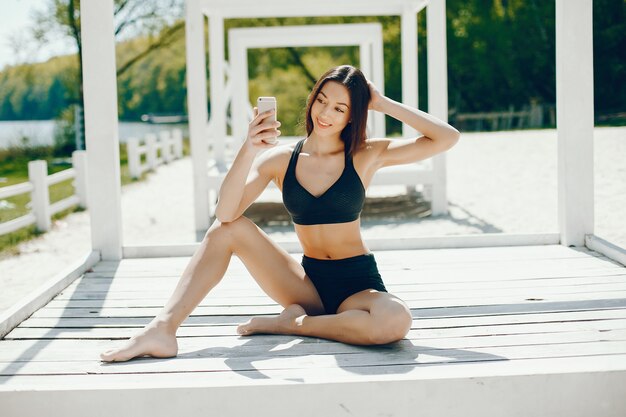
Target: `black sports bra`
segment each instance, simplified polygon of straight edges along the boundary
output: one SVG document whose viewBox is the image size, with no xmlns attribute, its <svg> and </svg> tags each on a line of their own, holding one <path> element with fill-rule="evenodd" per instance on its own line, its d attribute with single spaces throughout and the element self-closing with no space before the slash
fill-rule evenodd
<svg viewBox="0 0 626 417">
<path fill-rule="evenodd" d="M 300 184 L 296 177 L 296 164 L 304 142 L 304 139 L 297 143 L 291 156 L 283 182 L 282 196 L 283 202 L 292 219 L 295 224 L 306 225 L 341 223 L 350 222 L 358 219 L 365 200 L 365 190 L 361 180 L 353 165 L 352 158 L 346 152 L 344 168 L 340 177 L 319 197 L 315 197 Z"/>
</svg>

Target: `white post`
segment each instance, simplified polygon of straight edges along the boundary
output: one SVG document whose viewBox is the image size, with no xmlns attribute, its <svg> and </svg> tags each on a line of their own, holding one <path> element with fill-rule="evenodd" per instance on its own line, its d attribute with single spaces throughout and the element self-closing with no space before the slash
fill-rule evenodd
<svg viewBox="0 0 626 417">
<path fill-rule="evenodd" d="M 235 151 L 245 139 L 248 124 L 247 113 L 247 108 L 249 93 L 249 89 L 247 53 L 247 49 L 240 47 L 240 43 L 237 36 L 231 32 L 233 39 L 229 41 L 230 78 L 231 80 L 230 85 L 232 90 L 231 107 L 231 121 L 232 135 L 234 140 Z M 278 108 L 278 114 L 280 119 L 280 108 Z M 219 136 L 215 135 L 217 140 L 221 140 Z M 255 102 L 252 106 L 256 106 Z"/>
<path fill-rule="evenodd" d="M 87 155 L 86 151 L 79 150 L 72 153 L 72 163 L 76 174 L 74 180 L 74 184 L 75 192 L 79 199 L 79 207 L 84 209 L 88 207 L 87 200 Z"/>
<path fill-rule="evenodd" d="M 162 156 L 164 162 L 167 163 L 171 162 L 173 158 L 171 148 L 171 144 L 170 131 L 160 131 L 159 134 L 161 144 Z"/>
<path fill-rule="evenodd" d="M 225 72 L 224 67 L 224 26 L 223 17 L 213 12 L 209 17 L 209 39 L 210 67 L 211 119 L 213 123 L 212 138 L 213 154 L 218 163 L 225 163 L 225 141 L 227 132 L 226 125 L 226 97 L 224 89 Z M 204 216 L 208 218 L 205 212 Z"/>
<path fill-rule="evenodd" d="M 136 179 L 141 176 L 141 167 L 140 169 L 141 161 L 141 157 L 139 153 L 139 143 L 137 138 L 132 137 L 127 139 L 127 156 L 129 172 L 131 178 Z"/>
<path fill-rule="evenodd" d="M 360 69 L 366 77 L 374 83 L 380 89 L 376 79 L 374 78 L 372 42 L 363 42 L 359 44 L 360 65 Z M 384 122 L 384 114 L 370 110 L 368 114 L 367 133 L 368 137 L 385 137 L 381 134 L 380 125 L 385 123 L 380 123 L 381 117 Z M 381 94 L 385 94 L 382 90 Z"/>
<path fill-rule="evenodd" d="M 158 155 L 157 153 L 158 149 L 157 138 L 155 134 L 150 133 L 145 135 L 146 151 L 146 160 L 149 170 L 155 170 L 158 166 Z"/>
<path fill-rule="evenodd" d="M 113 13 L 113 0 L 83 1 L 81 7 L 81 31 L 83 50 L 83 72 L 84 105 L 88 169 L 89 209 L 91 220 L 92 249 L 100 251 L 102 260 L 118 260 L 122 258 L 122 234 L 120 168 L 117 107 L 117 94 Z"/>
<path fill-rule="evenodd" d="M 33 189 L 31 192 L 31 208 L 36 218 L 36 226 L 38 230 L 44 232 L 50 230 L 51 224 L 50 206 L 49 195 L 49 190 L 47 180 L 47 162 L 43 160 L 28 161 L 28 165 L 29 181 L 33 184 Z"/>
<path fill-rule="evenodd" d="M 371 42 L 363 42 L 359 44 L 360 69 L 367 78 L 373 81 L 373 74 L 372 51 L 372 47 Z"/>
<path fill-rule="evenodd" d="M 556 69 L 558 160 L 558 213 L 561 244 L 567 246 L 585 246 L 585 234 L 594 234 L 594 166 L 593 143 L 594 112 L 593 101 L 593 57 L 592 0 L 556 0 Z"/>
<path fill-rule="evenodd" d="M 182 158 L 183 156 L 183 134 L 181 129 L 174 129 L 172 132 L 174 151 L 175 157 L 178 158 Z"/>
<path fill-rule="evenodd" d="M 446 4 L 445 0 L 430 1 L 427 7 L 427 37 L 428 109 L 429 113 L 446 122 L 448 118 L 447 59 L 446 24 Z M 432 161 L 433 165 L 434 182 L 432 188 L 432 194 L 431 207 L 433 215 L 439 215 L 446 214 L 448 210 L 447 197 L 447 183 L 446 160 L 445 153 L 434 156 Z"/>
<path fill-rule="evenodd" d="M 402 102 L 409 106 L 418 107 L 418 78 L 417 55 L 417 17 L 415 11 L 408 6 L 401 16 L 401 47 L 402 59 L 401 63 L 402 67 Z M 403 137 L 409 137 L 415 135 L 416 131 L 407 124 L 403 124 Z"/>
<path fill-rule="evenodd" d="M 191 153 L 193 162 L 193 178 L 195 218 L 195 224 L 196 230 L 207 230 L 209 226 L 209 207 L 207 167 L 208 163 L 208 147 L 206 130 L 207 122 L 206 70 L 204 35 L 204 17 L 198 1 L 186 1 L 186 23 L 185 28 L 186 32 L 187 92 L 187 100 L 189 116 L 189 126 Z"/>
<path fill-rule="evenodd" d="M 371 46 L 372 68 L 373 78 L 372 80 L 382 94 L 385 94 L 384 60 L 382 25 L 379 29 L 379 35 L 375 37 L 375 39 Z M 374 112 L 374 116 L 376 129 L 375 135 L 379 137 L 386 137 L 386 119 L 384 114 L 379 112 Z"/>
</svg>

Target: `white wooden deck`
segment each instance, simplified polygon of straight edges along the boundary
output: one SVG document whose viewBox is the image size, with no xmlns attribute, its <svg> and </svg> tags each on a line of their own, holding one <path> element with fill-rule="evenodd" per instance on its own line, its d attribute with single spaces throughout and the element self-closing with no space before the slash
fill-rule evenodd
<svg viewBox="0 0 626 417">
<path fill-rule="evenodd" d="M 406 340 L 383 347 L 358 347 L 312 338 L 265 335 L 244 338 L 236 335 L 235 326 L 252 315 L 277 313 L 282 309 L 261 292 L 238 259 L 232 261 L 225 279 L 201 304 L 179 330 L 179 357 L 165 360 L 143 358 L 126 363 L 106 364 L 99 362 L 98 353 L 118 340 L 128 338 L 154 316 L 168 297 L 189 258 L 126 259 L 120 262 L 101 262 L 0 341 L 0 415 L 11 416 L 213 415 L 218 416 L 384 416 L 625 416 L 626 407 L 626 267 L 587 249 L 549 245 L 539 246 L 392 251 L 380 251 L 375 254 L 389 290 L 405 299 L 413 311 L 414 325 Z"/>
</svg>

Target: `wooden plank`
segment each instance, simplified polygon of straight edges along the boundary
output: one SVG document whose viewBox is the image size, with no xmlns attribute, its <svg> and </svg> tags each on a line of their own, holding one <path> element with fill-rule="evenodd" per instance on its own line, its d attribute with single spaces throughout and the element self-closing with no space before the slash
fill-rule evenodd
<svg viewBox="0 0 626 417">
<path fill-rule="evenodd" d="M 0 376 L 0 392 L 7 391 L 14 392 L 21 389 L 30 389 L 34 386 L 40 390 L 73 389 L 77 387 L 90 387 L 100 389 L 152 387 L 217 387 L 259 384 L 259 376 L 267 383 L 270 379 L 277 382 L 287 381 L 305 383 L 318 383 L 330 381 L 343 382 L 363 380 L 371 382 L 376 381 L 404 380 L 441 379 L 448 381 L 452 378 L 470 378 L 501 375 L 537 375 L 554 374 L 564 369 L 570 369 L 565 375 L 577 372 L 608 372 L 612 370 L 622 370 L 626 359 L 626 355 L 598 355 L 596 356 L 560 358 L 530 359 L 523 359 L 512 361 L 494 361 L 482 363 L 469 362 L 463 363 L 446 363 L 435 366 L 414 364 L 408 365 L 385 365 L 367 368 L 361 367 L 307 369 L 306 373 L 298 369 L 287 369 L 265 370 L 260 375 L 258 370 L 251 371 L 225 372 L 156 373 L 104 374 L 74 375 Z"/>
<path fill-rule="evenodd" d="M 535 298 L 554 295 L 569 294 L 588 294 L 591 290 L 595 293 L 606 292 L 626 292 L 626 281 L 622 283 L 598 284 L 591 286 L 561 286 L 555 287 L 521 288 L 462 290 L 432 290 L 424 288 L 418 290 L 413 287 L 398 287 L 388 286 L 388 290 L 406 301 L 442 299 L 459 299 L 483 297 L 491 298 L 496 297 L 531 296 Z M 111 300 L 52 300 L 47 304 L 47 308 L 75 308 L 80 307 L 84 308 L 133 307 L 162 307 L 168 298 L 139 298 L 141 299 Z M 237 297 L 213 296 L 209 295 L 199 304 L 204 306 L 213 305 L 272 305 L 277 303 L 267 296 L 243 296 Z"/>
<path fill-rule="evenodd" d="M 590 264 L 586 266 L 578 265 L 551 264 L 544 267 L 524 268 L 508 265 L 501 268 L 490 267 L 474 268 L 460 268 L 444 267 L 429 269 L 424 268 L 414 269 L 404 269 L 393 272 L 381 269 L 381 274 L 385 281 L 393 280 L 400 281 L 409 279 L 421 282 L 463 282 L 497 280 L 501 281 L 522 279 L 581 277 L 589 276 L 624 275 L 624 268 L 598 267 Z M 116 286 L 124 284 L 145 284 L 148 277 L 152 281 L 176 282 L 182 274 L 178 273 L 166 276 L 160 273 L 152 273 L 144 272 L 142 276 L 138 275 L 134 276 L 82 277 L 72 288 L 96 285 Z M 223 285 L 232 285 L 236 283 L 247 282 L 252 279 L 248 271 L 237 276 L 230 268 L 226 274 L 226 279 L 222 280 Z"/>
<path fill-rule="evenodd" d="M 512 281 L 544 280 L 549 279 L 577 279 L 592 283 L 603 277 L 620 277 L 622 281 L 626 281 L 626 271 L 615 269 L 596 269 L 583 271 L 556 271 L 539 273 L 528 271 L 520 271 L 512 276 L 496 270 L 485 270 L 473 272 L 469 274 L 453 274 L 440 272 L 422 271 L 404 271 L 394 274 L 388 274 L 382 273 L 384 281 L 389 284 L 404 285 L 449 284 L 462 284 L 469 285 L 475 283 L 503 285 L 513 285 L 508 283 Z M 111 277 L 107 278 L 82 278 L 67 290 L 84 290 L 85 287 L 98 285 L 110 290 L 113 285 L 120 286 L 127 285 L 136 287 L 140 285 L 144 286 L 148 283 L 170 283 L 178 281 L 179 276 L 165 277 L 152 276 L 149 281 L 138 277 L 132 278 Z M 253 281 L 252 277 L 248 274 L 240 277 L 236 277 L 227 273 L 226 277 L 220 283 L 220 288 L 241 288 Z M 502 279 L 503 275 L 507 279 Z"/>
<path fill-rule="evenodd" d="M 534 417 L 549 415 L 621 417 L 626 406 L 621 390 L 624 372 L 604 372 L 613 356 L 587 358 L 567 358 L 548 360 L 494 361 L 479 367 L 472 363 L 431 366 L 407 365 L 365 368 L 360 367 L 311 370 L 306 376 L 295 370 L 273 370 L 232 373 L 208 373 L 101 375 L 12 377 L 0 399 L 8 411 L 24 417 L 45 415 L 51 409 L 67 417 L 88 415 L 105 416 L 109 413 L 124 415 L 131 406 L 143 415 L 160 416 L 203 414 L 225 416 L 264 414 L 279 417 L 351 414 L 366 417 L 388 414 L 400 417 L 415 415 L 415 409 L 425 416 L 459 415 L 491 417 L 501 417 L 503 410 L 521 410 L 508 415 Z M 37 381 L 42 388 L 34 393 L 23 388 L 28 382 Z M 558 369 L 573 369 L 567 373 L 556 373 L 554 368 L 545 366 L 556 362 Z M 319 383 L 329 380 L 338 382 L 327 389 Z M 321 396 L 325 399 L 303 407 L 310 399 Z M 473 415 L 476 404 L 489 405 Z M 455 402 L 449 401 L 451 391 L 455 393 Z M 289 398 L 289 402 L 275 401 L 280 397 Z M 71 390 L 71 386 L 81 386 L 80 392 Z M 93 404 L 108 404 L 104 409 Z M 585 396 L 578 395 L 584 386 Z"/>
<path fill-rule="evenodd" d="M 535 293 L 537 295 L 519 296 L 500 296 L 490 297 L 486 295 L 472 298 L 454 299 L 432 299 L 406 300 L 407 304 L 411 309 L 445 307 L 476 306 L 554 302 L 562 302 L 569 301 L 573 302 L 611 300 L 617 300 L 626 299 L 626 291 L 610 291 L 608 292 L 596 292 L 569 294 L 562 294 L 550 295 Z M 32 314 L 33 317 L 94 317 L 98 316 L 139 317 L 152 317 L 160 312 L 162 307 L 145 307 L 131 308 L 117 307 L 103 308 L 99 307 L 87 308 L 57 308 L 45 307 Z M 266 314 L 279 314 L 283 308 L 278 305 L 247 305 L 230 305 L 218 306 L 210 305 L 197 307 L 191 315 L 243 315 Z"/>
<path fill-rule="evenodd" d="M 439 327 L 421 328 L 419 320 L 414 321 L 414 326 L 407 337 L 419 337 L 423 339 L 442 337 L 474 336 L 479 335 L 565 332 L 570 331 L 626 329 L 626 319 L 601 319 L 598 320 L 547 323 L 523 323 L 500 325 L 486 325 L 444 328 Z M 128 338 L 135 334 L 137 330 L 133 328 L 101 328 L 17 328 L 5 336 L 5 340 L 20 339 L 52 339 L 56 338 L 73 339 L 121 339 Z M 177 336 L 182 337 L 212 336 L 221 335 L 236 335 L 236 326 L 222 325 L 220 326 L 186 326 L 178 329 Z"/>
<path fill-rule="evenodd" d="M 445 267 L 450 268 L 482 267 L 486 265 L 490 268 L 499 266 L 520 264 L 530 267 L 556 263 L 561 264 L 565 263 L 575 265 L 602 265 L 613 266 L 618 268 L 622 265 L 604 256 L 592 256 L 588 255 L 574 256 L 523 258 L 507 258 L 481 259 L 467 258 L 457 259 L 451 258 L 438 260 L 428 259 L 420 260 L 415 258 L 413 251 L 403 256 L 395 255 L 395 258 L 387 258 L 378 255 L 386 252 L 379 252 L 375 253 L 380 269 L 389 271 L 418 268 L 428 269 Z M 148 261 L 144 259 L 145 265 L 121 266 L 97 269 L 87 274 L 89 276 L 133 275 L 154 274 L 154 273 L 171 274 L 182 271 L 188 262 L 173 263 L 157 265 L 153 265 Z M 228 269 L 234 271 L 246 271 L 242 264 L 234 258 Z M 300 257 L 294 257 L 295 261 L 300 261 Z"/>
<path fill-rule="evenodd" d="M 434 289 L 428 284 L 395 284 L 386 282 L 385 285 L 390 292 L 400 294 L 410 293 L 423 294 L 429 292 L 449 295 L 445 298 L 461 298 L 450 295 L 454 292 L 458 295 L 467 295 L 468 288 L 463 292 L 454 291 L 454 287 L 445 289 L 445 285 L 440 285 L 438 289 Z M 109 292 L 114 293 L 120 293 L 126 295 L 125 299 L 133 299 L 152 298 L 147 294 L 154 294 L 155 289 L 159 290 L 164 299 L 168 299 L 177 283 L 168 283 L 170 284 L 154 285 L 149 287 L 150 293 L 140 291 L 147 285 L 128 285 L 124 286 L 118 285 Z M 485 285 L 475 289 L 472 293 L 477 294 L 502 292 L 504 294 L 518 293 L 523 290 L 542 292 L 553 292 L 559 290 L 558 282 L 553 288 L 546 285 L 534 287 L 530 282 L 527 286 L 522 283 L 512 284 L 505 284 L 501 287 L 496 283 L 490 287 Z M 266 296 L 261 289 L 251 282 L 247 287 L 237 288 L 222 286 L 218 286 L 209 293 L 209 298 L 222 297 L 231 298 L 239 296 L 244 297 Z M 621 283 L 598 284 L 598 291 L 594 291 L 596 286 L 589 282 L 582 287 L 575 286 L 569 287 L 572 292 L 586 290 L 582 292 L 600 292 L 607 288 L 614 288 L 618 290 Z M 82 294 L 76 294 L 79 300 L 90 288 L 101 296 L 101 301 L 108 293 L 105 286 L 92 286 L 83 288 Z"/>
<path fill-rule="evenodd" d="M 56 374 L 165 372 L 239 371 L 243 370 L 286 369 L 332 368 L 339 367 L 394 365 L 475 361 L 510 360 L 536 358 L 624 354 L 625 341 L 608 341 L 604 342 L 584 342 L 572 344 L 539 345 L 475 348 L 471 350 L 449 349 L 437 349 L 416 346 L 409 348 L 378 350 L 374 348 L 358 348 L 341 344 L 324 345 L 314 344 L 306 344 L 306 351 L 299 351 L 297 343 L 287 349 L 268 352 L 264 346 L 259 350 L 253 346 L 236 350 L 241 356 L 230 350 L 225 357 L 202 356 L 196 352 L 180 355 L 176 358 L 165 360 L 146 358 L 123 364 L 102 364 L 92 360 L 83 361 L 21 362 L 3 363 L 0 368 L 0 375 Z M 208 348 L 205 352 L 217 353 Z"/>
<path fill-rule="evenodd" d="M 618 308 L 626 308 L 626 299 L 616 299 L 569 301 L 541 302 L 527 302 L 512 304 L 500 304 L 468 306 L 450 306 L 420 307 L 412 308 L 414 317 L 444 317 L 500 315 L 524 313 L 554 312 L 563 311 L 579 311 L 600 310 Z M 147 317 L 152 318 L 155 314 L 144 314 L 144 312 L 132 311 L 121 309 L 115 314 L 103 316 L 97 312 L 84 314 L 83 311 L 72 311 L 65 314 L 60 313 L 54 309 L 46 310 L 39 309 L 32 317 L 48 317 L 52 318 L 69 317 Z M 270 307 L 266 307 L 268 311 L 264 312 L 259 309 L 251 309 L 251 312 L 247 313 L 231 308 L 215 308 L 210 311 L 204 307 L 198 307 L 192 312 L 191 317 L 202 316 L 244 316 L 268 314 L 277 314 L 281 309 L 277 306 L 273 311 Z"/>
<path fill-rule="evenodd" d="M 62 294 L 72 294 L 79 291 L 83 293 L 88 292 L 118 292 L 122 291 L 129 292 L 163 291 L 170 294 L 178 281 L 173 279 L 160 281 L 156 280 L 149 283 L 145 281 L 117 280 L 110 282 L 83 281 L 70 285 Z M 511 276 L 501 280 L 483 280 L 476 282 L 475 288 L 508 288 L 521 287 L 534 288 L 534 281 L 545 281 L 554 278 L 544 277 L 532 277 L 528 279 L 517 279 Z M 431 283 L 426 281 L 426 278 L 416 277 L 407 276 L 403 278 L 397 277 L 393 279 L 383 278 L 386 285 L 397 290 L 405 288 L 410 288 L 416 291 L 429 287 Z M 248 278 L 245 282 L 234 282 L 228 279 L 223 280 L 211 291 L 214 293 L 238 291 L 248 292 L 252 291 L 257 292 L 261 290 L 252 279 Z M 454 288 L 457 283 L 451 278 L 442 277 L 437 285 L 446 289 Z M 468 279 L 464 282 L 458 282 L 460 288 L 472 287 L 473 281 Z M 587 277 L 586 284 L 595 284 L 595 277 Z M 613 275 L 614 281 L 619 282 L 623 275 Z M 556 280 L 553 285 L 561 285 Z M 584 282 L 585 277 L 578 277 Z M 598 276 L 597 280 L 604 279 Z M 625 277 L 621 282 L 626 282 Z"/>
<path fill-rule="evenodd" d="M 380 352 L 365 351 L 345 353 L 347 346 L 339 344 L 331 346 L 311 344 L 306 348 L 320 350 L 320 352 L 306 355 L 282 356 L 286 351 L 276 351 L 265 357 L 256 354 L 249 357 L 213 357 L 181 356 L 167 360 L 146 358 L 121 364 L 103 364 L 92 361 L 14 362 L 6 363 L 0 369 L 0 375 L 85 374 L 156 372 L 191 372 L 257 370 L 274 369 L 299 369 L 304 371 L 311 368 L 361 367 L 368 366 L 426 364 L 457 362 L 494 361 L 523 359 L 571 357 L 602 355 L 624 354 L 626 345 L 625 341 L 607 341 L 605 342 L 586 342 L 571 344 L 539 345 L 504 347 L 475 348 L 471 350 L 415 348 L 411 349 L 387 350 Z M 337 348 L 340 352 L 335 352 L 330 348 Z M 246 348 L 240 352 L 248 352 Z"/>
<path fill-rule="evenodd" d="M 430 339 L 425 343 L 419 338 L 405 339 L 392 345 L 380 347 L 380 349 L 408 349 L 416 346 L 440 349 L 465 349 L 481 347 L 510 346 L 575 343 L 597 341 L 626 341 L 626 329 L 604 331 L 592 330 L 556 333 L 500 335 L 483 335 L 469 338 L 465 337 Z M 182 357 L 193 355 L 200 356 L 230 356 L 253 355 L 249 348 L 253 348 L 269 356 L 275 351 L 288 349 L 295 355 L 312 354 L 306 349 L 309 344 L 325 345 L 340 343 L 322 339 L 279 335 L 260 335 L 250 338 L 231 336 L 196 337 L 178 337 L 179 351 Z M 0 362 L 26 361 L 91 360 L 99 360 L 99 353 L 118 344 L 109 340 L 88 339 L 80 340 L 55 339 L 51 340 L 5 340 L 0 343 Z M 372 349 L 353 346 L 353 351 L 367 350 Z M 294 350 L 296 343 L 299 347 Z M 246 350 L 241 352 L 236 349 Z"/>
<path fill-rule="evenodd" d="M 594 278 L 559 278 L 535 279 L 531 282 L 525 281 L 508 281 L 464 283 L 441 283 L 437 284 L 425 283 L 387 283 L 388 287 L 400 292 L 404 290 L 419 291 L 423 289 L 436 289 L 441 290 L 454 289 L 529 288 L 540 288 L 559 285 L 573 285 L 590 288 L 596 284 L 607 284 L 625 282 L 622 275 Z M 97 300 L 112 299 L 144 299 L 157 298 L 168 299 L 172 292 L 161 289 L 152 289 L 144 291 L 128 289 L 130 290 L 105 291 L 99 290 L 88 291 L 77 288 L 61 292 L 55 299 L 60 300 L 82 300 L 93 299 Z M 258 286 L 250 285 L 246 288 L 229 288 L 225 286 L 219 285 L 209 293 L 208 297 L 259 296 L 266 296 Z"/>
<path fill-rule="evenodd" d="M 535 246 L 478 248 L 438 249 L 383 251 L 375 252 L 377 261 L 382 265 L 396 265 L 399 261 L 403 264 L 410 263 L 415 265 L 436 263 L 448 265 L 451 261 L 455 262 L 466 261 L 472 263 L 481 262 L 502 261 L 520 259 L 558 259 L 595 257 L 604 258 L 604 256 L 586 248 L 567 248 L 561 245 L 539 245 Z M 161 269 L 165 266 L 174 266 L 183 269 L 191 257 L 173 257 L 171 258 L 146 258 L 124 259 L 119 262 L 112 261 L 102 262 L 93 268 L 94 271 L 148 271 Z M 238 258 L 233 258 L 231 266 L 242 265 Z M 301 259 L 301 254 L 292 254 L 293 258 L 297 260 Z"/>
<path fill-rule="evenodd" d="M 619 263 L 624 266 L 626 266 L 626 248 L 619 246 L 594 235 L 585 235 L 585 245 L 591 249 L 596 251 L 601 254 Z"/>
<path fill-rule="evenodd" d="M 416 318 L 416 324 L 419 328 L 472 326 L 501 324 L 551 322 L 563 322 L 570 321 L 626 318 L 626 308 L 622 309 L 610 310 L 561 312 L 530 314 L 519 314 L 484 316 L 429 318 Z M 33 317 L 25 321 L 17 327 L 24 328 L 88 328 L 109 327 L 122 328 L 127 327 L 142 328 L 150 322 L 152 318 L 128 317 L 59 318 L 41 318 Z M 246 321 L 254 316 L 190 316 L 181 326 L 207 326 L 236 325 Z"/>
<path fill-rule="evenodd" d="M 577 311 L 587 311 L 620 308 L 626 307 L 626 299 L 608 299 L 606 300 L 595 300 L 543 302 L 532 303 L 506 304 L 502 304 L 471 306 L 444 307 L 424 308 L 412 309 L 414 317 L 422 318 L 429 317 L 451 317 L 503 315 L 525 313 L 547 313 Z"/>
<path fill-rule="evenodd" d="M 576 286 L 588 288 L 597 284 L 603 284 L 626 283 L 626 274 L 620 275 L 599 277 L 555 278 L 536 279 L 531 283 L 524 281 L 500 281 L 453 283 L 424 283 L 388 284 L 400 288 L 414 288 L 416 292 L 423 289 L 438 290 L 463 289 L 522 288 L 528 288 L 531 284 L 533 288 L 540 288 L 552 286 Z M 63 291 L 55 297 L 55 301 L 62 300 L 125 300 L 158 299 L 167 300 L 172 293 L 165 291 L 154 290 L 148 291 L 84 291 L 76 289 Z M 217 287 L 210 292 L 207 298 L 220 297 L 231 297 L 235 295 L 250 297 L 266 296 L 260 288 L 238 289 L 230 289 L 222 287 Z"/>
</svg>

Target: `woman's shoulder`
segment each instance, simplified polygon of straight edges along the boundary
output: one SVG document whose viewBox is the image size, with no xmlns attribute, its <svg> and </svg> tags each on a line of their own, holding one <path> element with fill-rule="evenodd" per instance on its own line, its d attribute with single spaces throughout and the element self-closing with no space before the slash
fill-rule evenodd
<svg viewBox="0 0 626 417">
<path fill-rule="evenodd" d="M 388 145 L 391 139 L 383 138 L 367 138 L 361 145 L 357 150 L 356 154 L 370 155 L 374 155 L 378 153 L 383 151 Z"/>
<path fill-rule="evenodd" d="M 259 169 L 268 169 L 272 171 L 285 169 L 288 163 L 296 145 L 296 141 L 283 144 L 279 144 L 265 151 L 259 155 L 258 159 Z"/>
<path fill-rule="evenodd" d="M 387 144 L 392 140 L 388 138 L 369 138 L 365 140 L 365 146 L 369 147 L 371 149 L 375 149 L 378 147 L 382 147 L 387 146 Z"/>
<path fill-rule="evenodd" d="M 363 172 L 369 171 L 372 169 L 378 169 L 379 165 L 380 156 L 387 147 L 389 143 L 389 139 L 385 138 L 367 138 L 355 152 L 353 159 L 355 162 L 355 166 Z"/>
</svg>

